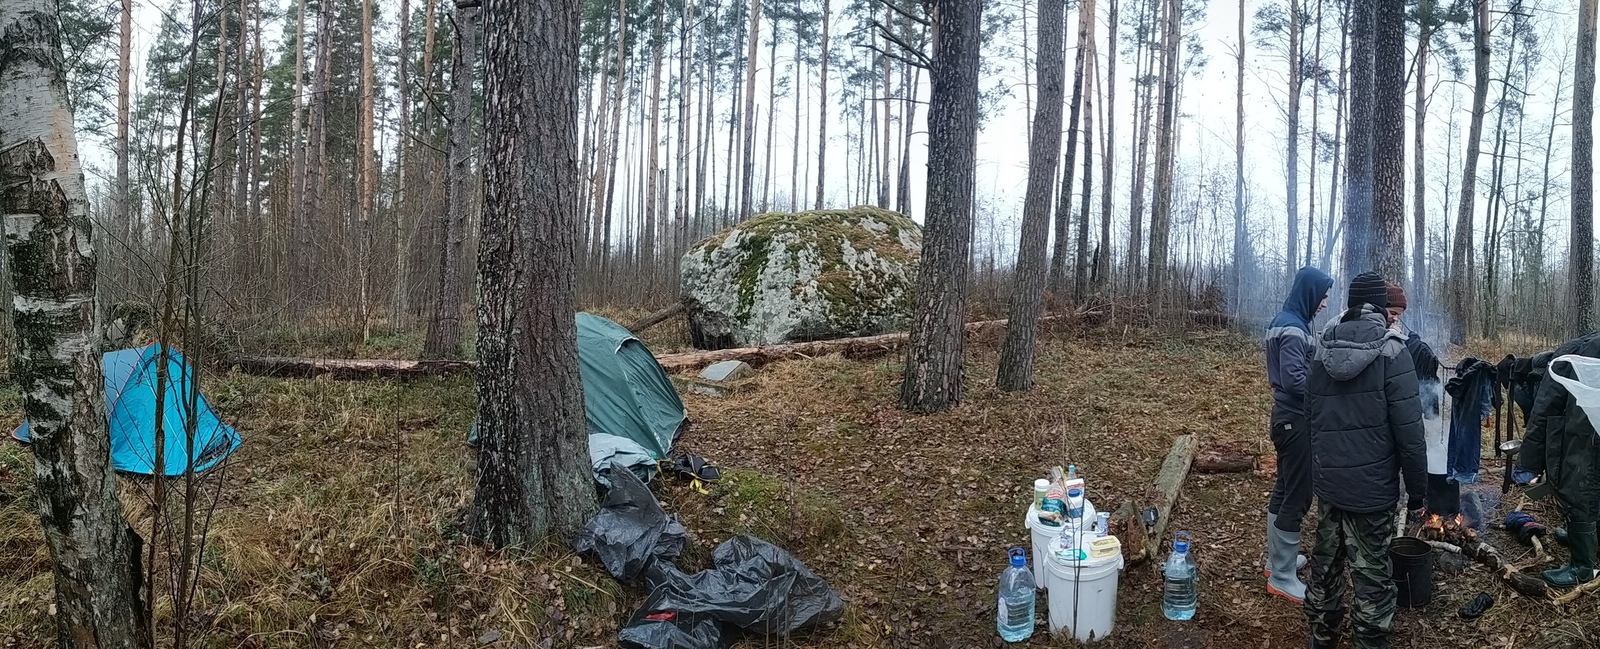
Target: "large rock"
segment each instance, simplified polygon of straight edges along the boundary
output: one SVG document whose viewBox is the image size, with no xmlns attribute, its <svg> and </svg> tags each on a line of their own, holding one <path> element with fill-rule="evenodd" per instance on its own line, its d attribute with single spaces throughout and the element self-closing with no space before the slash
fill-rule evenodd
<svg viewBox="0 0 1600 649">
<path fill-rule="evenodd" d="M 681 261 L 681 293 L 694 345 L 703 350 L 878 334 L 900 330 L 909 322 L 922 241 L 921 227 L 902 214 L 872 207 L 857 207 L 852 209 L 763 214 L 692 245 Z"/>
</svg>

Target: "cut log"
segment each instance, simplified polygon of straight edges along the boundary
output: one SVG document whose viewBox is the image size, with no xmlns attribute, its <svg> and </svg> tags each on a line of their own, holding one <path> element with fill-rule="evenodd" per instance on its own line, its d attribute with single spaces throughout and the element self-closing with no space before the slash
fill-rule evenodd
<svg viewBox="0 0 1600 649">
<path fill-rule="evenodd" d="M 476 364 L 471 361 L 433 360 L 331 359 L 325 358 L 234 356 L 226 364 L 245 374 L 280 377 L 305 377 L 328 376 L 335 379 L 360 379 L 447 375 L 474 372 Z M 885 355 L 898 349 L 908 341 L 908 333 L 893 333 L 871 336 L 719 350 L 657 355 L 657 360 L 668 374 L 692 372 L 712 363 L 727 360 L 740 360 L 756 366 L 779 360 L 814 357 L 837 353 L 849 358 L 868 358 Z M 1003 330 L 1008 320 L 972 322 L 964 326 L 968 335 Z M 1059 321 L 1074 321 L 1085 313 L 1074 313 L 1040 317 L 1040 326 Z"/>
<path fill-rule="evenodd" d="M 681 302 L 669 307 L 653 313 L 627 326 L 627 329 L 636 335 L 683 312 L 683 307 Z"/>
<path fill-rule="evenodd" d="M 905 332 L 864 337 L 781 344 L 720 350 L 658 355 L 657 360 L 670 375 L 693 371 L 713 363 L 726 360 L 739 360 L 757 366 L 775 361 L 799 358 L 808 358 L 837 353 L 849 358 L 868 358 L 885 355 L 899 349 L 909 338 Z M 1006 327 L 1007 319 L 968 323 L 965 327 L 968 336 Z M 1077 314 L 1040 317 L 1039 325 L 1076 318 Z"/>
<path fill-rule="evenodd" d="M 1198 449 L 1198 443 L 1193 434 L 1186 434 L 1178 437 L 1174 442 L 1152 486 L 1156 516 L 1155 524 L 1148 529 L 1142 541 L 1143 550 L 1134 560 L 1150 560 L 1156 557 L 1165 538 L 1173 509 L 1181 492 L 1181 488 L 1194 462 Z"/>
<path fill-rule="evenodd" d="M 1575 601 L 1584 594 L 1593 592 L 1600 589 L 1600 579 L 1595 579 L 1575 587 L 1563 594 L 1554 598 L 1552 602 L 1558 605 L 1564 605 Z"/>
<path fill-rule="evenodd" d="M 1259 457 L 1255 454 L 1228 447 L 1207 447 L 1198 453 L 1194 462 L 1194 471 L 1204 474 L 1229 473 L 1237 473 L 1255 470 L 1259 465 Z"/>
<path fill-rule="evenodd" d="M 476 364 L 470 361 L 448 360 L 329 359 L 323 358 L 274 357 L 237 356 L 227 363 L 241 373 L 263 376 L 298 378 L 325 376 L 336 379 L 358 379 L 448 375 L 475 372 Z"/>
</svg>

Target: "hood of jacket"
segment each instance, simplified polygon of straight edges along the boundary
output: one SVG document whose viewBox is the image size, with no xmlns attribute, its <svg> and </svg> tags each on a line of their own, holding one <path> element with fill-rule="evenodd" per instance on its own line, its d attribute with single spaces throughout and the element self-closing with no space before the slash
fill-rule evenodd
<svg viewBox="0 0 1600 649">
<path fill-rule="evenodd" d="M 1282 309 L 1268 328 L 1295 327 L 1310 333 L 1310 324 L 1316 314 L 1318 307 L 1333 285 L 1333 279 L 1318 268 L 1307 266 L 1302 268 L 1296 273 L 1291 290 L 1283 304 Z"/>
<path fill-rule="evenodd" d="M 1388 327 L 1385 312 L 1369 304 L 1358 306 L 1359 313 L 1346 312 L 1345 316 L 1324 331 L 1317 352 L 1316 361 L 1322 365 L 1332 380 L 1343 381 L 1353 379 L 1385 353 L 1385 346 L 1393 342 L 1403 346 L 1404 340 L 1398 333 Z"/>
</svg>

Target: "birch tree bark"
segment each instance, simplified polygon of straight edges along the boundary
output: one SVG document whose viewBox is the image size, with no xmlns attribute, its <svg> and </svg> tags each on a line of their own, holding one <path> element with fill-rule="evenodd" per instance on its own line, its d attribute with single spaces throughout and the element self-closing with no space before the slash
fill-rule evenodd
<svg viewBox="0 0 1600 649">
<path fill-rule="evenodd" d="M 485 0 L 485 74 L 484 208 L 478 270 L 482 297 L 478 308 L 479 402 L 478 472 L 470 520 L 473 534 L 494 547 L 530 547 L 551 535 L 568 541 L 597 508 L 589 461 L 587 427 L 578 367 L 574 295 L 574 262 L 581 192 L 577 140 L 577 62 L 581 0 Z"/>
<path fill-rule="evenodd" d="M 152 641 L 141 599 L 140 538 L 124 520 L 111 461 L 100 352 L 101 326 L 96 307 L 96 263 L 88 198 L 78 157 L 72 110 L 68 100 L 57 3 L 52 0 L 4 0 L 0 2 L 0 172 L 0 211 L 14 292 L 11 315 L 17 343 L 14 369 L 29 418 L 39 515 L 54 569 L 56 642 L 59 647 L 102 648 L 149 647 Z"/>
</svg>

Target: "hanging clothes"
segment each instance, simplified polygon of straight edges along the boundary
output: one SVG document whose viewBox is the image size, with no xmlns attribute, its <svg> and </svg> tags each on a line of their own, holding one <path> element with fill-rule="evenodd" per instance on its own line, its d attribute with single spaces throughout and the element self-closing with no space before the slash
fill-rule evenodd
<svg viewBox="0 0 1600 649">
<path fill-rule="evenodd" d="M 1456 375 L 1447 382 L 1445 390 L 1453 399 L 1452 417 L 1449 429 L 1446 474 L 1450 481 L 1459 484 L 1473 483 L 1478 479 L 1482 446 L 1481 424 L 1500 399 L 1495 387 L 1495 368 L 1482 360 L 1470 357 L 1457 364 Z"/>
</svg>

